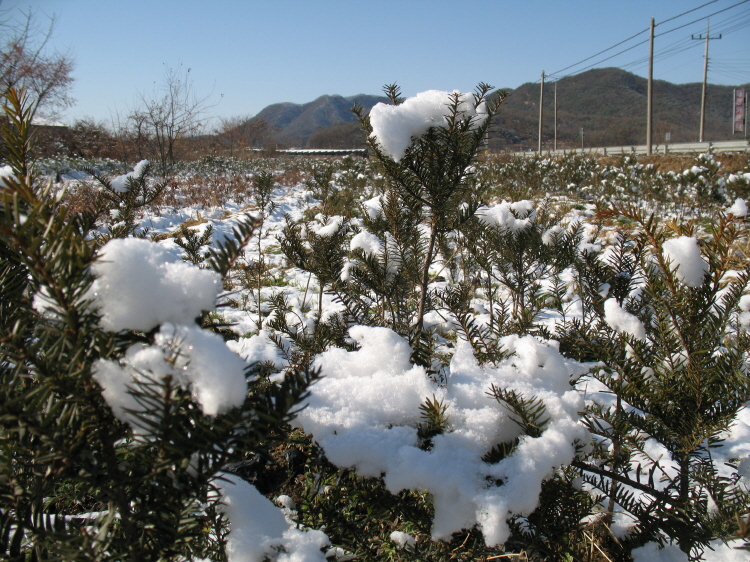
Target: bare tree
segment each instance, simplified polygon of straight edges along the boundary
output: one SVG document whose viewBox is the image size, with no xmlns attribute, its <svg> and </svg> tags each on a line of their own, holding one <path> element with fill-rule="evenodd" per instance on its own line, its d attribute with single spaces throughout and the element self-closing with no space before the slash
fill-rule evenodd
<svg viewBox="0 0 750 562">
<path fill-rule="evenodd" d="M 105 124 L 89 117 L 77 120 L 69 127 L 63 130 L 63 141 L 68 154 L 85 158 L 115 158 L 119 156 L 115 137 Z"/>
<path fill-rule="evenodd" d="M 139 138 L 147 139 L 151 144 L 160 164 L 162 173 L 166 174 L 176 162 L 175 148 L 181 139 L 196 134 L 201 131 L 207 119 L 206 111 L 210 108 L 209 102 L 210 94 L 202 98 L 196 94 L 190 75 L 190 68 L 183 72 L 181 64 L 177 69 L 166 66 L 162 83 L 155 86 L 154 90 L 151 94 L 138 93 L 136 107 L 130 112 L 129 119 L 138 131 Z"/>
<path fill-rule="evenodd" d="M 49 18 L 48 25 L 42 27 L 33 11 L 14 15 L 6 11 L 0 15 L 0 86 L 4 95 L 11 87 L 25 90 L 37 104 L 37 111 L 47 117 L 54 117 L 61 110 L 72 105 L 73 101 L 70 95 L 70 88 L 73 81 L 71 74 L 73 67 L 72 59 L 67 55 L 48 49 L 54 26 L 54 18 Z"/>
<path fill-rule="evenodd" d="M 248 117 L 232 117 L 228 118 L 221 118 L 215 132 L 218 147 L 224 151 L 228 151 L 230 157 L 234 155 L 234 150 L 241 150 L 247 148 L 247 140 L 242 130 L 242 125 L 247 121 Z"/>
<path fill-rule="evenodd" d="M 231 117 L 229 118 L 221 118 L 219 123 L 215 131 L 217 146 L 224 151 L 228 151 L 230 156 L 233 156 L 235 150 L 242 150 L 250 148 L 265 148 L 268 142 L 273 136 L 273 130 L 263 119 L 253 119 L 246 117 Z"/>
</svg>

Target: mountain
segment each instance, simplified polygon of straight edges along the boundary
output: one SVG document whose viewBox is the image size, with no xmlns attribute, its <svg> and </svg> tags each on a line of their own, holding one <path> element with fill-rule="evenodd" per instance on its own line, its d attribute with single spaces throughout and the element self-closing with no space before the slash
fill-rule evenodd
<svg viewBox="0 0 750 562">
<path fill-rule="evenodd" d="M 557 125 L 558 147 L 581 146 L 581 128 L 585 146 L 609 146 L 646 144 L 647 79 L 616 68 L 605 68 L 592 70 L 557 81 Z M 698 142 L 702 83 L 676 84 L 661 80 L 653 81 L 653 139 L 655 143 L 664 143 L 666 133 L 671 133 L 670 143 Z M 539 116 L 540 84 L 528 83 L 510 91 L 494 123 L 490 141 L 492 148 L 501 149 L 521 144 L 536 149 L 537 143 Z M 733 92 L 734 87 L 708 84 L 704 140 L 711 141 L 732 139 L 731 125 Z M 543 140 L 546 146 L 552 147 L 554 139 L 554 83 L 545 83 Z"/>
<path fill-rule="evenodd" d="M 263 121 L 277 132 L 278 143 L 290 146 L 306 146 L 311 136 L 315 133 L 330 127 L 339 127 L 343 134 L 357 132 L 359 127 L 356 117 L 351 111 L 355 104 L 361 104 L 368 112 L 376 103 L 389 101 L 386 97 L 361 94 L 355 96 L 343 97 L 339 95 L 324 95 L 311 102 L 305 104 L 283 103 L 272 104 L 253 117 L 250 122 Z"/>
<path fill-rule="evenodd" d="M 595 69 L 559 80 L 557 84 L 557 135 L 559 148 L 581 146 L 581 128 L 584 146 L 612 146 L 646 144 L 647 79 L 617 68 Z M 352 148 L 364 146 L 364 138 L 351 109 L 355 103 L 362 104 L 368 112 L 377 102 L 391 103 L 385 97 L 361 94 L 354 96 L 325 95 L 305 104 L 281 103 L 270 105 L 250 120 L 250 124 L 264 124 L 274 131 L 278 145 L 317 148 Z M 665 133 L 671 133 L 670 143 L 698 141 L 702 84 L 698 83 L 676 84 L 661 80 L 654 80 L 654 143 L 664 143 Z M 515 89 L 506 90 L 507 96 L 493 125 L 490 135 L 490 149 L 495 150 L 537 148 L 540 88 L 539 83 L 527 83 Z M 732 139 L 731 127 L 733 86 L 708 85 L 704 139 L 710 141 Z M 552 148 L 554 136 L 554 98 L 555 84 L 547 82 L 545 86 L 543 139 L 545 148 Z"/>
</svg>

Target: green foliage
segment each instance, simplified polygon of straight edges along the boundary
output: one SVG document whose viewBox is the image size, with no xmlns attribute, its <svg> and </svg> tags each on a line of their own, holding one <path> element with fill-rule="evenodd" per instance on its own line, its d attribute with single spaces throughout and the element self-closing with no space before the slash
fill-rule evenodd
<svg viewBox="0 0 750 562">
<path fill-rule="evenodd" d="M 428 310 L 430 270 L 437 256 L 437 243 L 439 236 L 456 229 L 473 215 L 478 205 L 473 196 L 473 164 L 493 117 L 498 111 L 502 98 L 497 102 L 486 99 L 491 87 L 480 83 L 473 97 L 474 109 L 485 104 L 487 116 L 482 121 L 465 115 L 461 112 L 462 94 L 453 93 L 447 106 L 446 125 L 430 128 L 410 145 L 401 159 L 397 162 L 385 152 L 372 134 L 372 127 L 361 106 L 355 110 L 368 136 L 368 142 L 386 178 L 389 199 L 386 204 L 409 210 L 409 214 L 419 218 L 408 225 L 400 224 L 398 229 L 411 231 L 411 253 L 422 260 L 418 270 L 418 294 L 416 310 L 409 333 L 409 340 L 414 349 L 413 360 L 418 364 L 430 367 L 430 357 L 424 352 L 431 348 L 425 343 L 424 316 Z M 403 101 L 396 85 L 390 85 L 383 88 L 395 106 Z M 418 224 L 425 222 L 429 230 L 425 248 L 418 230 Z M 464 206 L 464 212 L 455 213 Z"/>
<path fill-rule="evenodd" d="M 428 398 L 419 407 L 423 421 L 417 428 L 417 434 L 422 444 L 421 447 L 426 450 L 430 450 L 432 446 L 432 438 L 437 435 L 441 434 L 448 428 L 449 419 L 447 412 L 448 406 L 444 404 L 442 400 L 439 400 L 433 395 L 432 399 Z"/>
<path fill-rule="evenodd" d="M 201 267 L 209 255 L 208 252 L 201 253 L 201 249 L 205 246 L 210 244 L 213 231 L 213 225 L 208 225 L 200 236 L 192 229 L 187 227 L 184 223 L 180 225 L 180 231 L 179 236 L 175 237 L 175 243 L 185 251 L 185 255 L 183 259 L 197 266 Z"/>
<path fill-rule="evenodd" d="M 275 183 L 273 174 L 267 171 L 261 171 L 253 179 L 253 186 L 252 199 L 257 208 L 258 215 L 256 219 L 256 250 L 259 257 L 253 263 L 245 260 L 240 269 L 239 281 L 254 294 L 256 302 L 255 311 L 257 315 L 256 323 L 259 331 L 263 328 L 262 288 L 267 283 L 268 271 L 268 265 L 266 259 L 266 252 L 262 243 L 267 237 L 267 233 L 264 229 L 265 223 L 276 208 L 276 204 L 272 199 Z"/>
<path fill-rule="evenodd" d="M 349 325 L 343 315 L 333 314 L 323 320 L 318 320 L 312 323 L 312 328 L 299 314 L 298 310 L 291 306 L 288 300 L 283 293 L 276 293 L 270 299 L 270 306 L 273 314 L 266 325 L 274 331 L 269 335 L 273 341 L 291 365 L 301 368 L 308 368 L 315 356 L 332 346 L 336 346 L 351 350 L 353 346 L 346 341 Z"/>
<path fill-rule="evenodd" d="M 575 485 L 575 470 L 568 469 L 543 482 L 540 497 L 540 505 L 525 518 L 515 518 L 512 522 L 513 535 L 507 544 L 512 548 L 517 544 L 519 548 L 531 553 L 540 559 L 565 561 L 581 559 L 588 560 L 592 558 L 584 558 L 586 543 L 592 541 L 585 536 L 585 520 L 594 508 L 594 501 L 591 495 Z"/>
<path fill-rule="evenodd" d="M 319 217 L 319 222 L 307 221 L 303 223 L 296 223 L 287 216 L 287 223 L 282 232 L 280 243 L 282 252 L 295 267 L 308 272 L 316 277 L 319 283 L 317 314 L 318 321 L 322 320 L 323 297 L 326 287 L 332 286 L 338 279 L 343 266 L 344 257 L 346 252 L 344 247 L 349 226 L 348 222 L 341 217 L 331 217 L 323 215 Z M 334 227 L 331 232 L 317 233 L 322 227 L 327 228 Z"/>
<path fill-rule="evenodd" d="M 382 244 L 380 252 L 367 252 L 361 248 L 356 248 L 350 253 L 346 280 L 333 286 L 337 296 L 343 302 L 354 319 L 358 324 L 385 326 L 408 338 L 412 328 L 414 312 L 417 308 L 419 296 L 415 288 L 419 286 L 424 247 L 419 228 L 420 222 L 419 208 L 412 206 L 403 206 L 401 201 L 394 192 L 389 190 L 381 198 L 382 213 L 370 213 L 362 208 L 361 230 L 373 234 Z"/>
<path fill-rule="evenodd" d="M 71 214 L 50 187 L 38 184 L 28 153 L 32 146 L 29 125 L 32 111 L 22 95 L 10 90 L 5 109 L 9 122 L 4 131 L 12 172 L 0 189 L 0 301 L 2 305 L 0 348 L 0 557 L 13 560 L 183 560 L 198 556 L 222 560 L 226 528 L 215 487 L 218 474 L 250 452 L 261 452 L 272 440 L 317 375 L 309 370 L 289 369 L 281 383 L 270 385 L 261 379 L 249 379 L 249 391 L 242 406 L 212 417 L 204 415 L 188 390 L 168 376 L 162 378 L 146 371 L 130 391 L 140 410 L 131 411 L 132 427 L 114 416 L 93 376 L 99 360 L 118 361 L 133 343 L 154 344 L 154 333 L 106 332 L 99 327 L 99 314 L 91 300 L 91 267 L 97 258 L 91 234 L 96 222 L 96 213 Z M 237 225 L 237 240 L 222 243 L 207 260 L 212 267 L 225 275 L 252 234 L 252 222 Z M 175 360 L 181 352 L 177 342 L 171 351 Z"/>
<path fill-rule="evenodd" d="M 489 325 L 481 325 L 477 323 L 467 304 L 474 288 L 466 283 L 462 283 L 438 292 L 438 297 L 443 306 L 450 312 L 458 324 L 457 331 L 461 337 L 470 343 L 478 364 L 483 365 L 487 363 L 496 364 L 503 359 L 507 358 L 508 354 L 503 348 L 499 341 L 500 336 L 504 335 L 504 327 L 512 325 L 503 302 L 493 308 L 493 301 L 490 299 L 490 320 Z"/>
<path fill-rule="evenodd" d="M 304 182 L 306 187 L 312 192 L 312 196 L 321 203 L 306 209 L 305 218 L 312 219 L 316 214 L 321 213 L 326 216 L 334 216 L 339 215 L 350 218 L 358 212 L 358 199 L 366 189 L 366 178 L 363 174 L 366 170 L 360 160 L 356 161 L 350 157 L 339 161 L 333 161 L 325 160 L 315 161 L 308 166 L 308 177 Z"/>
<path fill-rule="evenodd" d="M 98 219 L 102 219 L 107 226 L 107 231 L 98 237 L 100 244 L 104 244 L 107 240 L 114 238 L 123 238 L 136 234 L 136 222 L 138 210 L 152 203 L 163 193 L 167 182 L 153 183 L 149 181 L 148 176 L 151 168 L 149 163 L 142 170 L 139 176 L 134 174 L 127 177 L 123 191 L 113 188 L 111 178 L 101 174 L 92 169 L 86 170 L 100 183 L 101 189 L 98 193 L 94 211 Z"/>
<path fill-rule="evenodd" d="M 377 562 L 384 560 L 399 562 L 418 560 L 476 560 L 499 555 L 503 550 L 486 547 L 479 531 L 475 528 L 456 535 L 445 541 L 431 541 L 431 529 L 433 512 L 430 495 L 424 493 L 405 491 L 393 494 L 386 489 L 381 479 L 360 477 L 350 470 L 340 470 L 329 463 L 317 448 L 313 447 L 300 477 L 301 484 L 292 495 L 297 507 L 297 521 L 311 528 L 325 528 L 334 546 L 356 556 L 358 560 Z M 393 531 L 405 532 L 415 538 L 415 544 L 401 548 L 389 537 Z"/>
<path fill-rule="evenodd" d="M 691 225 L 671 225 L 671 230 L 633 207 L 613 208 L 611 214 L 628 218 L 639 226 L 634 245 L 622 242 L 618 251 L 599 272 L 583 272 L 582 289 L 590 294 L 585 302 L 591 322 L 570 327 L 576 333 L 574 346 L 585 356 L 596 357 L 603 366 L 591 374 L 616 398 L 610 406 L 592 403 L 583 418 L 590 431 L 599 438 L 593 462 L 576 462 L 587 481 L 609 499 L 610 516 L 615 503 L 632 515 L 639 524 L 626 542 L 631 546 L 667 537 L 691 555 L 701 552 L 714 536 L 725 536 L 736 513 L 746 508 L 749 497 L 736 480 L 722 476 L 710 453 L 750 397 L 750 387 L 745 364 L 746 337 L 732 330 L 733 311 L 747 287 L 750 273 L 747 269 L 727 281 L 726 276 L 732 246 L 742 233 L 736 222 L 722 217 L 702 245 L 708 269 L 701 286 L 693 287 L 682 282 L 661 247 L 673 231 L 682 236 L 694 233 Z M 615 331 L 607 322 L 603 308 L 604 298 L 593 293 L 602 289 L 589 279 L 602 280 L 605 272 L 615 275 L 608 294 L 625 310 L 639 318 L 646 331 L 646 339 Z M 673 472 L 665 471 L 650 458 L 647 441 L 658 443 L 673 462 Z M 712 510 L 707 507 L 709 499 L 718 507 Z"/>
<path fill-rule="evenodd" d="M 504 330 L 523 334 L 531 332 L 538 315 L 547 304 L 547 297 L 541 293 L 542 284 L 557 275 L 574 262 L 582 232 L 577 224 L 564 229 L 558 225 L 559 220 L 550 215 L 547 205 L 543 204 L 537 209 L 516 210 L 509 208 L 510 212 L 517 221 L 527 221 L 515 227 L 498 224 L 488 224 L 475 218 L 462 231 L 470 265 L 477 275 L 490 307 L 490 329 L 496 329 L 495 308 L 503 312 L 505 303 L 498 294 L 498 286 L 502 286 L 510 293 L 509 322 Z"/>
<path fill-rule="evenodd" d="M 544 430 L 549 420 L 546 416 L 546 408 L 543 401 L 535 397 L 527 398 L 517 392 L 518 391 L 504 389 L 491 385 L 490 390 L 488 394 L 494 398 L 499 402 L 503 403 L 513 415 L 511 419 L 515 423 L 520 427 L 524 435 L 528 435 L 532 437 L 540 437 Z"/>
</svg>

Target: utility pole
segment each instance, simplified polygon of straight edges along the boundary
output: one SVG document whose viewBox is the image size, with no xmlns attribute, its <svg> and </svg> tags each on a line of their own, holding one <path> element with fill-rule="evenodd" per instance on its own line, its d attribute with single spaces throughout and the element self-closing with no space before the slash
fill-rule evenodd
<svg viewBox="0 0 750 562">
<path fill-rule="evenodd" d="M 542 70 L 541 79 L 540 97 L 539 116 L 539 121 L 538 144 L 538 151 L 540 155 L 542 151 L 542 141 L 543 113 L 544 91 L 545 74 Z"/>
<path fill-rule="evenodd" d="M 721 33 L 718 37 L 710 37 L 710 20 L 707 20 L 707 29 L 705 38 L 701 35 L 697 36 L 693 35 L 691 36 L 693 40 L 705 40 L 704 66 L 702 92 L 701 105 L 700 127 L 699 134 L 699 142 L 704 142 L 705 104 L 706 106 L 707 88 L 708 53 L 710 39 L 722 39 Z"/>
<path fill-rule="evenodd" d="M 581 144 L 582 153 L 584 150 L 584 128 L 580 128 Z"/>
<path fill-rule="evenodd" d="M 554 86 L 554 151 L 557 151 L 557 81 L 555 81 Z"/>
<path fill-rule="evenodd" d="M 652 143 L 653 121 L 653 54 L 654 32 L 655 25 L 654 18 L 651 18 L 650 27 L 649 67 L 648 72 L 647 99 L 647 155 L 652 155 Z"/>
</svg>

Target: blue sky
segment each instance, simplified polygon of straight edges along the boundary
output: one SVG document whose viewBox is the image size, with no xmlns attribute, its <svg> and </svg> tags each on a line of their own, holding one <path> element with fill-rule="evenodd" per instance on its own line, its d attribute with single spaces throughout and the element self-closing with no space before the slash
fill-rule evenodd
<svg viewBox="0 0 750 562">
<path fill-rule="evenodd" d="M 430 89 L 471 91 L 480 80 L 497 87 L 513 88 L 539 79 L 542 70 L 552 74 L 648 28 L 651 16 L 656 20 L 655 52 L 667 50 L 655 63 L 654 77 L 677 83 L 702 81 L 704 42 L 690 40 L 691 34 L 705 33 L 705 19 L 662 36 L 657 35 L 729 7 L 725 12 L 711 16 L 711 25 L 724 37 L 710 42 L 709 82 L 732 85 L 750 82 L 750 0 L 729 9 L 742 0 L 717 0 L 684 16 L 660 25 L 662 21 L 705 4 L 709 0 L 378 0 L 202 0 L 4 0 L 2 9 L 33 10 L 41 17 L 54 15 L 57 22 L 50 45 L 71 55 L 75 62 L 73 95 L 77 104 L 63 114 L 62 121 L 70 122 L 85 115 L 107 123 L 114 112 L 126 113 L 139 92 L 150 92 L 163 77 L 165 66 L 189 68 L 195 89 L 201 95 L 211 95 L 211 114 L 222 117 L 251 116 L 275 102 L 305 103 L 325 94 L 379 94 L 384 83 L 398 82 L 406 96 Z M 648 43 L 596 66 L 621 66 L 645 77 Z M 648 38 L 647 31 L 625 44 L 560 75 L 575 71 Z"/>
</svg>

